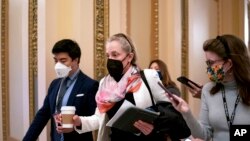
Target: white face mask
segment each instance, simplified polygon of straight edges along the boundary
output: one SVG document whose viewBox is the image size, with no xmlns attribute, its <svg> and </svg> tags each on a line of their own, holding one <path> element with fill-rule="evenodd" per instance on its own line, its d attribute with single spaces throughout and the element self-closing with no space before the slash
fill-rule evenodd
<svg viewBox="0 0 250 141">
<path fill-rule="evenodd" d="M 55 71 L 57 75 L 58 78 L 60 78 L 68 76 L 69 72 L 72 70 L 71 67 L 68 67 L 60 62 L 57 62 L 55 66 Z"/>
</svg>

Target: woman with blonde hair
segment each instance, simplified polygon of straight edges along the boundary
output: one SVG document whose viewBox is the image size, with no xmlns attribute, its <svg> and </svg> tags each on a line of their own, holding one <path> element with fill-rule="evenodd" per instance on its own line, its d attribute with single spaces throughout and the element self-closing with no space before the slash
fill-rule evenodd
<svg viewBox="0 0 250 141">
<path fill-rule="evenodd" d="M 91 131 L 98 130 L 97 141 L 166 141 L 165 137 L 165 133 L 161 132 L 159 126 L 158 122 L 147 122 L 139 119 L 130 125 L 140 131 L 136 133 L 129 132 L 116 127 L 110 127 L 105 124 L 116 114 L 119 108 L 123 105 L 124 101 L 128 101 L 138 108 L 145 109 L 160 101 L 166 102 L 170 107 L 172 106 L 164 90 L 159 86 L 158 82 L 161 83 L 161 82 L 156 71 L 151 69 L 147 69 L 143 70 L 145 76 L 151 92 L 151 95 L 146 85 L 145 81 L 142 80 L 141 71 L 137 65 L 137 54 L 134 45 L 129 37 L 122 33 L 118 33 L 110 37 L 107 41 L 106 45 L 107 67 L 109 74 L 105 76 L 101 79 L 98 91 L 96 95 L 97 108 L 94 115 L 90 116 L 79 116 L 75 115 L 73 119 L 75 124 L 75 130 L 79 133 L 83 133 Z M 177 139 L 184 138 L 190 135 L 190 130 L 184 131 L 178 125 L 180 115 L 173 107 L 169 112 L 168 118 L 165 119 L 170 123 L 165 125 L 168 126 L 167 131 L 172 139 Z M 58 132 L 63 132 L 63 129 L 58 129 Z M 127 119 L 133 115 L 126 115 Z"/>
</svg>

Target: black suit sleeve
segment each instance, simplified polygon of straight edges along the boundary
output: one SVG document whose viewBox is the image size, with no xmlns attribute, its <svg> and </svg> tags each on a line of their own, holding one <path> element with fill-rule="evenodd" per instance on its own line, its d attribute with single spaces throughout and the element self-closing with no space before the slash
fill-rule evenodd
<svg viewBox="0 0 250 141">
<path fill-rule="evenodd" d="M 38 111 L 35 116 L 34 119 L 31 124 L 23 139 L 23 141 L 34 141 L 36 140 L 51 117 L 50 103 L 49 96 L 51 94 L 52 84 L 53 86 L 55 82 L 54 80 L 51 84 L 49 89 L 48 90 L 48 94 L 45 99 L 43 105 Z"/>
<path fill-rule="evenodd" d="M 45 99 L 43 107 L 38 111 L 36 115 L 27 132 L 23 139 L 23 141 L 35 141 L 38 137 L 47 123 L 50 118 L 50 112 L 49 107 L 48 96 L 46 96 L 46 99 Z"/>
</svg>

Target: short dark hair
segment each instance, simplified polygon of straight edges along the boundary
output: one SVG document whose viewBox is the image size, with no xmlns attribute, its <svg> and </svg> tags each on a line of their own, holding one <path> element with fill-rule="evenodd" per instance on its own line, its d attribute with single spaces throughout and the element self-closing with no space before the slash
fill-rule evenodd
<svg viewBox="0 0 250 141">
<path fill-rule="evenodd" d="M 63 39 L 55 43 L 52 49 L 52 53 L 54 54 L 63 52 L 68 53 L 68 54 L 71 58 L 73 60 L 77 58 L 79 58 L 78 61 L 78 63 L 80 63 L 81 51 L 81 50 L 78 44 L 76 44 L 78 43 L 70 39 Z"/>
</svg>

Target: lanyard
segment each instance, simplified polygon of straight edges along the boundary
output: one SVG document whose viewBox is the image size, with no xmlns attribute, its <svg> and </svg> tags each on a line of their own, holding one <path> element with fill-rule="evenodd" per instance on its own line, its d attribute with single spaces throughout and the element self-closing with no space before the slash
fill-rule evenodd
<svg viewBox="0 0 250 141">
<path fill-rule="evenodd" d="M 225 90 L 223 86 L 221 90 L 222 91 L 223 103 L 226 117 L 229 129 L 230 129 L 230 124 L 231 126 L 234 120 L 236 109 L 238 104 L 240 100 L 239 94 L 238 94 L 235 102 L 234 109 L 232 113 L 231 118 L 229 118 L 228 106 L 227 105 L 226 101 Z"/>
</svg>

